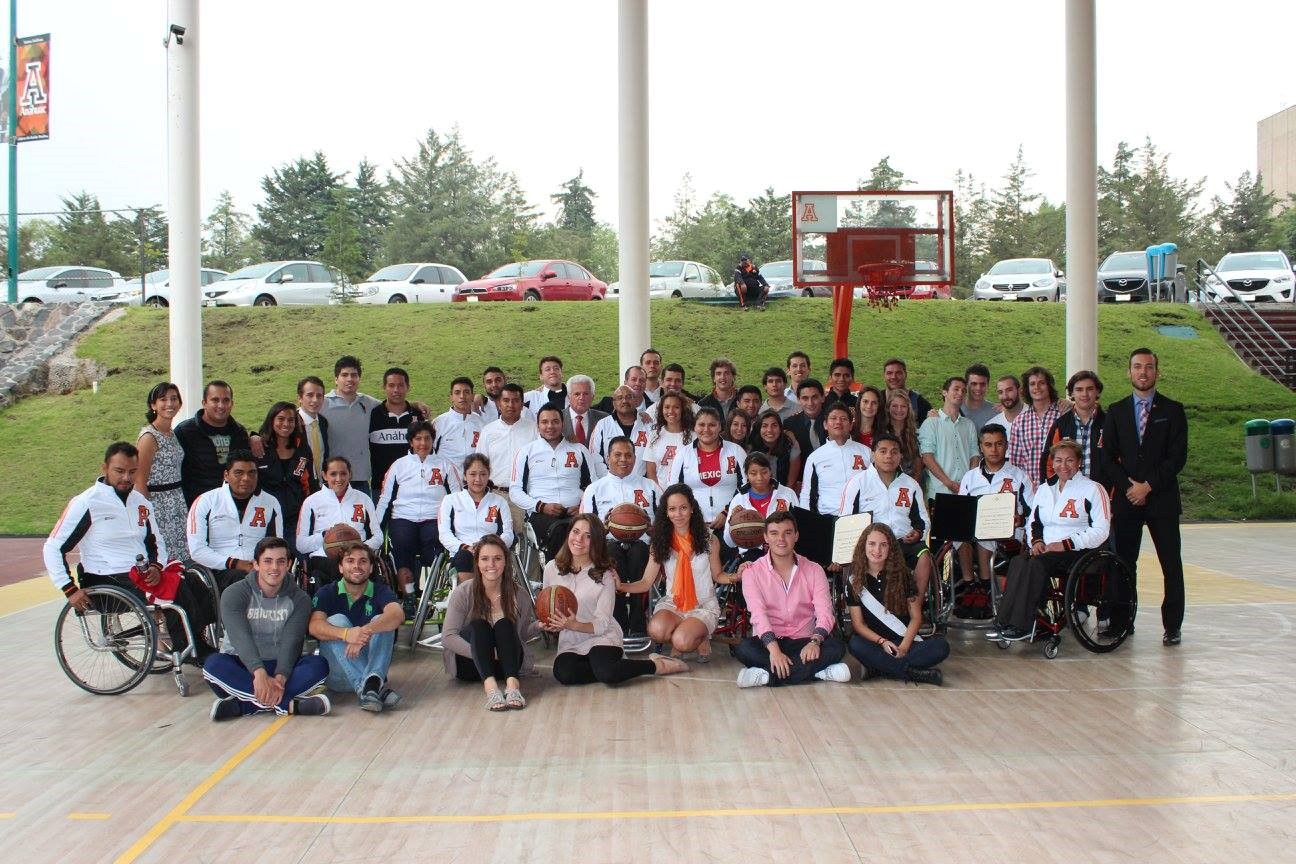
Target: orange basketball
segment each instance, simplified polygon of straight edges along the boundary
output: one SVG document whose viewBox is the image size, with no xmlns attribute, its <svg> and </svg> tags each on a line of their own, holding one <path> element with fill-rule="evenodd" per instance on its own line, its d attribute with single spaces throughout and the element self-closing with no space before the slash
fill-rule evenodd
<svg viewBox="0 0 1296 864">
<path fill-rule="evenodd" d="M 607 529 L 612 536 L 620 540 L 637 540 L 650 528 L 650 520 L 646 512 L 638 506 L 632 503 L 623 503 L 613 508 L 609 513 L 606 522 Z"/>
<path fill-rule="evenodd" d="M 577 610 L 577 599 L 574 593 L 565 586 L 558 585 L 543 588 L 536 597 L 535 604 L 537 618 L 543 623 L 548 624 L 554 612 L 564 615 L 573 615 Z"/>
<path fill-rule="evenodd" d="M 348 525 L 336 525 L 324 533 L 324 549 L 327 555 L 337 561 L 341 555 L 341 548 L 348 543 L 360 541 L 362 537 L 356 529 Z"/>
<path fill-rule="evenodd" d="M 761 546 L 764 542 L 765 521 L 757 511 L 737 506 L 730 514 L 728 523 L 730 532 L 736 545 L 742 548 L 755 548 Z"/>
</svg>

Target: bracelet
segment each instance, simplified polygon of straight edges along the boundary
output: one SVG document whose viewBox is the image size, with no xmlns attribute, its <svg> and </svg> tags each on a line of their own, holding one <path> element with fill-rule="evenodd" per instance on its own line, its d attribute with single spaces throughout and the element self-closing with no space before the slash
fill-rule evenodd
<svg viewBox="0 0 1296 864">
<path fill-rule="evenodd" d="M 342 641 L 346 642 L 351 628 L 347 627 L 343 629 L 342 638 L 341 636 Z"/>
</svg>

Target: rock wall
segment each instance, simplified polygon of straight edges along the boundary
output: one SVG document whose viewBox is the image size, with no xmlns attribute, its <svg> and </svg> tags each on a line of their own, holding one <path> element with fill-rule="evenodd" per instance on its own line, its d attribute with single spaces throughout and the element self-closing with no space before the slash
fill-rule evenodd
<svg viewBox="0 0 1296 864">
<path fill-rule="evenodd" d="M 48 392 L 66 393 L 90 385 L 101 376 L 93 361 L 76 358 L 72 349 L 78 337 L 114 309 L 109 305 L 92 303 L 74 304 L 0 304 L 0 407 L 6 407 L 24 395 Z"/>
</svg>

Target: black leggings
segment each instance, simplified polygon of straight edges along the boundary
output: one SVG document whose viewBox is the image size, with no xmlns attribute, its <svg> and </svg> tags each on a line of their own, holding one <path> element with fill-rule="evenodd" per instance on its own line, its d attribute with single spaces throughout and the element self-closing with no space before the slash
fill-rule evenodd
<svg viewBox="0 0 1296 864">
<path fill-rule="evenodd" d="M 650 660 L 634 660 L 626 658 L 621 647 L 603 645 L 590 648 L 588 655 L 567 652 L 557 655 L 553 664 L 554 677 L 561 685 L 572 686 L 601 682 L 608 685 L 619 684 L 636 677 L 655 674 L 655 664 Z"/>
<path fill-rule="evenodd" d="M 523 658 L 523 648 L 514 622 L 506 618 L 502 618 L 493 625 L 482 619 L 475 619 L 467 623 L 463 634 L 472 649 L 472 663 L 461 657 L 456 658 L 456 678 L 467 681 L 482 681 L 489 677 L 500 679 L 518 678 Z"/>
</svg>

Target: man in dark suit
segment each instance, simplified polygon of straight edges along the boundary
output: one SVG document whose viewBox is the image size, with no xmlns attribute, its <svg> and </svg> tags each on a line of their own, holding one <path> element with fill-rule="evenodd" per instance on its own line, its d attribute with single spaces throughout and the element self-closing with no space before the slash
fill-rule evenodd
<svg viewBox="0 0 1296 864">
<path fill-rule="evenodd" d="M 1177 475 L 1186 465 L 1188 440 L 1186 413 L 1182 404 L 1157 392 L 1158 359 L 1150 349 L 1140 348 L 1131 353 L 1128 373 L 1134 393 L 1110 406 L 1104 421 L 1099 446 L 1103 480 L 1113 485 L 1112 537 L 1116 552 L 1135 572 L 1144 524 L 1152 537 L 1165 581 L 1162 615 L 1165 645 L 1179 645 L 1185 598 L 1179 519 L 1182 509 Z"/>
<path fill-rule="evenodd" d="M 588 446 L 595 427 L 608 414 L 591 408 L 594 395 L 594 381 L 586 375 L 574 375 L 566 383 L 567 399 L 566 407 L 562 410 L 563 424 L 563 436 L 566 440 Z"/>
</svg>

